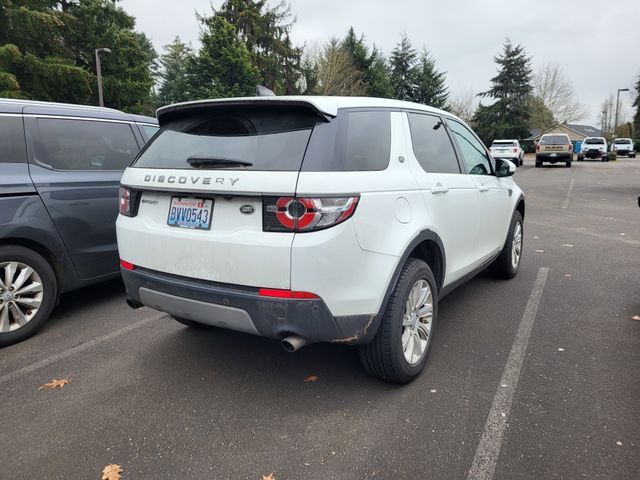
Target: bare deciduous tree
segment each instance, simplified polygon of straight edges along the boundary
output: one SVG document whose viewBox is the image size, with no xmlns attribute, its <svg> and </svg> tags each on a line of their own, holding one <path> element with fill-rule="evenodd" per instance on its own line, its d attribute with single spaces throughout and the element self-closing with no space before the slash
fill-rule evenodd
<svg viewBox="0 0 640 480">
<path fill-rule="evenodd" d="M 314 93 L 318 95 L 341 96 L 352 96 L 365 95 L 367 90 L 361 74 L 355 67 L 350 55 L 341 45 L 338 39 L 332 37 L 324 46 L 321 51 L 312 55 L 311 61 L 315 66 L 316 75 Z"/>
<path fill-rule="evenodd" d="M 446 110 L 447 110 L 457 116 L 464 121 L 468 123 L 472 120 L 478 105 L 478 100 L 476 95 L 470 87 L 465 89 L 461 90 L 454 96 L 449 98 Z"/>
<path fill-rule="evenodd" d="M 573 88 L 569 79 L 560 66 L 554 63 L 549 63 L 542 67 L 534 74 L 533 81 L 533 97 L 547 110 L 552 114 L 556 123 L 561 124 L 578 121 L 584 118 L 588 113 L 588 109 L 576 97 Z"/>
</svg>

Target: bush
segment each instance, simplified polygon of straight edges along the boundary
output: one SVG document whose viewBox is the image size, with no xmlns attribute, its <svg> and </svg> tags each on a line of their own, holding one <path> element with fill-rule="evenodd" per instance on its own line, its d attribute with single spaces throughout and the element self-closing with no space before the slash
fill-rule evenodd
<svg viewBox="0 0 640 480">
<path fill-rule="evenodd" d="M 617 155 L 615 151 L 610 151 L 608 154 L 609 160 L 612 161 L 616 161 L 617 157 Z"/>
</svg>

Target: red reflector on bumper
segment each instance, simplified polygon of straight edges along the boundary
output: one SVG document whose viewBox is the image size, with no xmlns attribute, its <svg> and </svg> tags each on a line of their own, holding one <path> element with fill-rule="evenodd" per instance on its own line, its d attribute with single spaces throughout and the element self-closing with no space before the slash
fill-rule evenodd
<svg viewBox="0 0 640 480">
<path fill-rule="evenodd" d="M 320 297 L 315 294 L 308 292 L 293 291 L 289 290 L 276 289 L 272 289 L 260 288 L 259 291 L 259 295 L 265 297 L 283 298 L 290 299 L 319 299 Z"/>
<path fill-rule="evenodd" d="M 131 263 L 121 259 L 120 262 L 120 266 L 125 269 L 128 270 L 133 270 L 137 267 L 135 265 Z"/>
</svg>

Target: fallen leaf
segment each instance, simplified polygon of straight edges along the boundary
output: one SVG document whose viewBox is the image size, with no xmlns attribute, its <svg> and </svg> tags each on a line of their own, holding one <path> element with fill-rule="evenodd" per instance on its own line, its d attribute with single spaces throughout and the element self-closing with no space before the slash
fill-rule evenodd
<svg viewBox="0 0 640 480">
<path fill-rule="evenodd" d="M 560 352 L 562 352 L 566 350 L 563 348 L 560 348 L 556 349 Z"/>
<path fill-rule="evenodd" d="M 431 393 L 435 393 L 438 391 L 435 389 L 431 389 L 430 391 Z"/>
<path fill-rule="evenodd" d="M 315 375 L 310 375 L 304 379 L 304 382 L 314 382 L 318 380 L 318 377 Z"/>
<path fill-rule="evenodd" d="M 569 244 L 563 244 L 564 247 L 572 247 L 575 245 Z"/>
<path fill-rule="evenodd" d="M 621 446 L 624 444 L 620 441 L 618 441 L 617 440 L 616 445 Z"/>
<path fill-rule="evenodd" d="M 276 480 L 274 473 L 272 473 L 267 476 L 262 475 L 262 480 Z"/>
<path fill-rule="evenodd" d="M 535 239 L 539 239 L 539 237 L 537 236 L 532 237 Z"/>
<path fill-rule="evenodd" d="M 640 315 L 636 315 L 632 317 L 633 320 L 637 320 L 640 321 Z"/>
<path fill-rule="evenodd" d="M 38 388 L 38 390 L 47 389 L 52 389 L 58 387 L 62 388 L 62 387 L 70 382 L 68 379 L 54 379 L 50 382 L 46 383 Z"/>
<path fill-rule="evenodd" d="M 121 480 L 121 474 L 123 470 L 120 465 L 115 464 L 111 464 L 106 466 L 103 470 L 102 480 Z"/>
<path fill-rule="evenodd" d="M 544 250 L 541 250 L 539 249 L 534 251 L 538 252 L 536 253 L 544 253 Z"/>
<path fill-rule="evenodd" d="M 618 235 L 622 236 L 626 236 L 626 233 L 621 233 Z"/>
<path fill-rule="evenodd" d="M 571 277 L 571 275 L 569 274 L 565 274 L 564 277 Z"/>
</svg>

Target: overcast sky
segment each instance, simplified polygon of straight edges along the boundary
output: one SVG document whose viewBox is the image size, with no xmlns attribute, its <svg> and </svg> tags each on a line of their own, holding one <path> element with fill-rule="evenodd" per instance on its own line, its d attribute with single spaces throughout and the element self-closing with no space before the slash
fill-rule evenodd
<svg viewBox="0 0 640 480">
<path fill-rule="evenodd" d="M 350 25 L 360 34 L 364 34 L 370 44 L 375 43 L 388 56 L 404 30 L 417 50 L 424 46 L 430 50 L 440 70 L 447 72 L 447 83 L 453 96 L 470 89 L 475 93 L 486 90 L 497 69 L 493 57 L 501 50 L 505 37 L 510 37 L 514 43 L 522 43 L 533 60 L 534 69 L 551 62 L 560 64 L 568 75 L 579 99 L 589 107 L 589 116 L 582 122 L 598 126 L 600 105 L 609 94 L 615 94 L 618 88 L 629 88 L 631 93 L 621 92 L 620 97 L 621 110 L 629 119 L 632 115 L 633 87 L 640 71 L 640 30 L 637 21 L 640 16 L 640 0 L 447 0 L 438 2 L 425 0 L 290 0 L 292 11 L 297 18 L 292 34 L 295 42 L 309 46 L 320 45 L 331 36 L 343 37 Z M 121 0 L 122 7 L 137 18 L 137 30 L 147 33 L 159 51 L 177 35 L 197 48 L 199 31 L 194 12 L 209 12 L 211 3 L 217 9 L 223 0 Z"/>
</svg>

